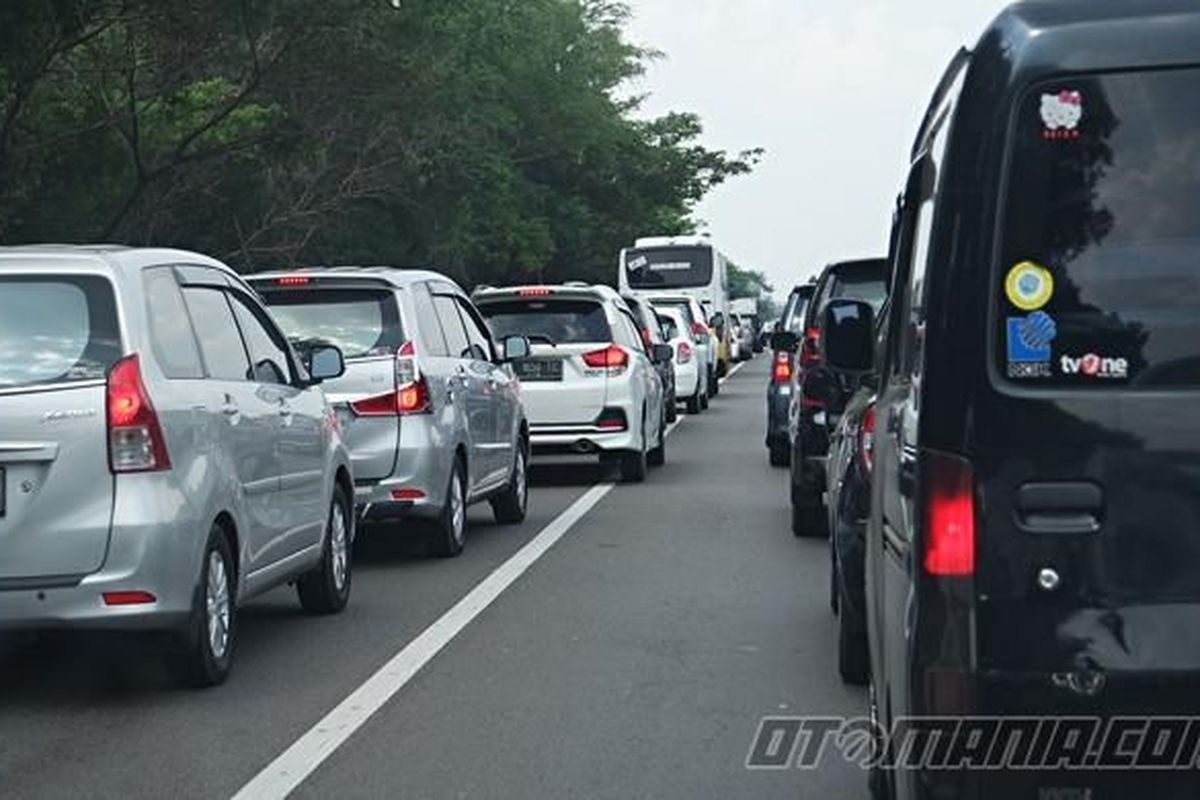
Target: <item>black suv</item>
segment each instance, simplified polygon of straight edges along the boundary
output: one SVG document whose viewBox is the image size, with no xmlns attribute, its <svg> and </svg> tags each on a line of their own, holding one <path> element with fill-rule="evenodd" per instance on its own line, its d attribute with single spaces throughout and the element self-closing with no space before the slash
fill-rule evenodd
<svg viewBox="0 0 1200 800">
<path fill-rule="evenodd" d="M 892 250 L 893 286 L 880 378 L 866 562 L 868 637 L 871 654 L 871 709 L 880 730 L 950 719 L 967 725 L 942 752 L 958 754 L 950 763 L 886 769 L 904 756 L 893 743 L 870 779 L 876 798 L 1196 797 L 1195 742 L 1153 735 L 1200 707 L 1200 496 L 1200 185 L 1200 7 L 1180 0 L 1096 0 L 1013 5 L 989 27 L 973 53 L 961 52 L 938 87 L 915 144 Z M 825 310 L 824 357 L 842 369 L 872 369 L 870 305 L 836 300 Z M 1003 746 L 982 759 L 974 735 L 999 726 L 1006 737 L 1023 724 L 1039 726 L 1018 753 Z"/>
<path fill-rule="evenodd" d="M 864 300 L 874 308 L 881 306 L 887 294 L 885 275 L 888 263 L 883 258 L 840 262 L 827 266 L 819 277 L 798 338 L 784 334 L 777 344 L 792 348 L 796 355 L 789 397 L 790 491 L 792 507 L 792 530 L 798 536 L 821 536 L 827 532 L 827 513 L 824 506 L 825 475 L 824 464 L 828 449 L 828 432 L 836 423 L 855 387 L 845 377 L 827 368 L 821 353 L 823 311 L 829 302 L 838 299 Z"/>
</svg>

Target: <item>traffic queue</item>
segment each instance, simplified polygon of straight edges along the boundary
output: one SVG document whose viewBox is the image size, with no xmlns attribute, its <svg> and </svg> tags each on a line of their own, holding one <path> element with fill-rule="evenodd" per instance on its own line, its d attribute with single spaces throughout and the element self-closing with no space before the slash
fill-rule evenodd
<svg viewBox="0 0 1200 800">
<path fill-rule="evenodd" d="M 167 639 L 166 656 L 183 682 L 200 686 L 221 684 L 233 668 L 240 606 L 270 590 L 290 583 L 307 613 L 336 614 L 350 602 L 356 536 L 420 537 L 437 556 L 457 557 L 467 544 L 469 505 L 487 502 L 498 524 L 515 525 L 527 517 L 530 459 L 545 455 L 588 457 L 614 466 L 625 482 L 640 482 L 666 462 L 667 431 L 681 404 L 697 415 L 717 393 L 735 351 L 723 261 L 705 240 L 645 240 L 636 251 L 638 280 L 623 290 L 581 283 L 477 289 L 472 296 L 439 272 L 381 267 L 307 268 L 242 276 L 210 257 L 178 250 L 105 246 L 31 246 L 0 249 L 0 588 L 0 630 L 91 629 L 143 632 Z"/>
</svg>

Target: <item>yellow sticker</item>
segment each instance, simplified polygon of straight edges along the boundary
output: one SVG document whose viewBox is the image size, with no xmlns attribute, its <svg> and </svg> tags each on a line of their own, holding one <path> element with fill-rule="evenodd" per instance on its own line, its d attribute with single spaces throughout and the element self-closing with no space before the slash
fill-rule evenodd
<svg viewBox="0 0 1200 800">
<path fill-rule="evenodd" d="M 1019 309 L 1026 311 L 1035 311 L 1044 307 L 1052 298 L 1054 291 L 1054 278 L 1047 269 L 1031 261 L 1025 261 L 1013 267 L 1009 272 L 1005 281 L 1005 289 L 1009 301 Z"/>
</svg>

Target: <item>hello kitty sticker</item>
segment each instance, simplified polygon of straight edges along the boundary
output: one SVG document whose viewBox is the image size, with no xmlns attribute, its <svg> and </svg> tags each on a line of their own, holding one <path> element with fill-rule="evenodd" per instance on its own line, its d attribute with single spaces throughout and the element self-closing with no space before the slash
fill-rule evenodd
<svg viewBox="0 0 1200 800">
<path fill-rule="evenodd" d="M 1075 140 L 1080 137 L 1079 125 L 1083 115 L 1083 97 L 1080 91 L 1065 90 L 1056 94 L 1042 94 L 1040 112 L 1044 124 L 1043 137 L 1049 141 Z"/>
</svg>

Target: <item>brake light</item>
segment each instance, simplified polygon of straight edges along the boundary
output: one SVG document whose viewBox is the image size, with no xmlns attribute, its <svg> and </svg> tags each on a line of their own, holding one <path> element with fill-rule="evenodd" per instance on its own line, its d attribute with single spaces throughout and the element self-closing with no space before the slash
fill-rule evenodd
<svg viewBox="0 0 1200 800">
<path fill-rule="evenodd" d="M 627 427 L 627 421 L 624 411 L 618 408 L 606 408 L 600 414 L 595 424 L 598 429 L 609 431 L 624 431 Z"/>
<path fill-rule="evenodd" d="M 311 278 L 307 276 L 297 275 L 295 276 L 283 276 L 275 279 L 275 284 L 279 286 L 304 286 L 311 283 Z"/>
<path fill-rule="evenodd" d="M 791 357 L 787 351 L 777 351 L 775 354 L 772 372 L 772 379 L 775 384 L 786 384 L 790 382 L 793 372 Z"/>
<path fill-rule="evenodd" d="M 800 349 L 800 359 L 802 364 L 809 365 L 820 364 L 820 329 L 817 327 L 811 327 L 806 329 Z"/>
<path fill-rule="evenodd" d="M 391 498 L 396 501 L 405 501 L 410 502 L 425 499 L 427 494 L 422 490 L 411 488 L 403 488 L 390 491 Z"/>
<path fill-rule="evenodd" d="M 958 457 L 939 453 L 928 453 L 926 457 L 927 483 L 928 490 L 925 520 L 925 542 L 924 567 L 930 575 L 942 577 L 968 577 L 974 575 L 976 542 L 974 484 L 973 470 L 969 462 Z"/>
<path fill-rule="evenodd" d="M 105 605 L 110 606 L 121 606 L 151 604 L 156 602 L 156 598 L 152 593 L 141 591 L 126 591 L 124 592 L 109 592 L 102 595 Z"/>
<path fill-rule="evenodd" d="M 705 338 L 709 336 L 709 329 L 704 323 L 698 322 L 693 322 L 691 328 L 693 336 L 701 338 Z"/>
<path fill-rule="evenodd" d="M 686 342 L 680 342 L 677 347 L 677 355 L 676 360 L 678 364 L 689 364 L 692 358 L 692 346 Z"/>
<path fill-rule="evenodd" d="M 363 399 L 350 404 L 352 411 L 358 416 L 399 416 L 431 412 L 431 399 L 426 380 L 420 373 L 416 358 L 417 354 L 414 343 L 410 341 L 403 344 L 398 351 L 395 362 L 395 381 L 396 389 L 392 392 Z"/>
<path fill-rule="evenodd" d="M 861 425 L 859 446 L 861 459 L 865 470 L 869 475 L 873 469 L 874 436 L 876 421 L 875 406 L 873 402 L 866 409 L 863 416 Z"/>
<path fill-rule="evenodd" d="M 589 367 L 597 369 L 606 369 L 619 372 L 625 369 L 629 362 L 629 353 L 614 343 L 603 349 L 584 354 L 582 358 L 585 364 Z"/>
<path fill-rule="evenodd" d="M 135 354 L 118 361 L 110 370 L 107 381 L 106 402 L 110 471 L 114 473 L 132 473 L 170 470 L 171 464 L 159 419 L 142 380 L 139 357 Z"/>
<path fill-rule="evenodd" d="M 524 287 L 517 290 L 518 296 L 527 297 L 543 297 L 553 295 L 553 290 L 547 287 Z"/>
</svg>

